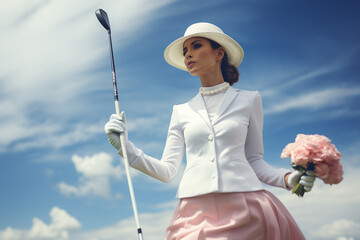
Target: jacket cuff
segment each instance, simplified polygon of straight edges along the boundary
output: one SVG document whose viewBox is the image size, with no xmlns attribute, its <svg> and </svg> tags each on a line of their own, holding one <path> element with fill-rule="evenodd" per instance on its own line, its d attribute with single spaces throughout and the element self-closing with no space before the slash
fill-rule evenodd
<svg viewBox="0 0 360 240">
<path fill-rule="evenodd" d="M 125 142 L 126 151 L 127 155 L 128 162 L 131 167 L 135 162 L 137 158 L 137 154 L 136 153 L 138 150 L 130 140 L 126 139 Z M 118 152 L 119 155 L 123 157 L 123 150 L 121 147 L 120 150 Z"/>
</svg>

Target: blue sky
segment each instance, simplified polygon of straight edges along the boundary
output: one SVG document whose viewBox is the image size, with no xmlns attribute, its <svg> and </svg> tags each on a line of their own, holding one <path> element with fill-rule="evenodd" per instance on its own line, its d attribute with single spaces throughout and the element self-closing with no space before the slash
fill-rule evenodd
<svg viewBox="0 0 360 240">
<path fill-rule="evenodd" d="M 360 173 L 359 155 L 360 141 L 360 110 L 358 104 L 360 97 L 360 58 L 359 3 L 355 1 L 263 1 L 214 1 L 137 0 L 131 1 L 77 1 L 19 0 L 2 3 L 0 20 L 0 239 L 85 239 L 89 240 L 118 239 L 136 239 L 136 232 L 124 169 L 120 158 L 108 143 L 102 127 L 114 110 L 107 34 L 96 19 L 94 11 L 102 7 L 110 16 L 121 109 L 127 112 L 129 138 L 149 155 L 160 158 L 165 142 L 172 106 L 188 101 L 197 93 L 201 81 L 183 71 L 170 67 L 163 58 L 163 52 L 167 45 L 182 35 L 190 24 L 202 21 L 214 23 L 241 44 L 245 52 L 244 60 L 239 69 L 241 76 L 236 88 L 261 91 L 264 108 L 264 136 L 265 160 L 275 167 L 289 167 L 289 159 L 280 159 L 280 153 L 287 143 L 294 141 L 297 133 L 322 134 L 329 137 L 343 155 L 344 181 L 337 186 L 329 186 L 317 181 L 313 191 L 301 199 L 282 189 L 265 187 L 278 196 L 291 212 L 309 239 L 334 239 L 341 240 L 360 239 L 360 192 L 357 184 Z M 161 239 L 176 203 L 175 195 L 182 171 L 171 184 L 164 184 L 133 170 L 132 175 L 136 197 L 145 239 Z"/>
</svg>

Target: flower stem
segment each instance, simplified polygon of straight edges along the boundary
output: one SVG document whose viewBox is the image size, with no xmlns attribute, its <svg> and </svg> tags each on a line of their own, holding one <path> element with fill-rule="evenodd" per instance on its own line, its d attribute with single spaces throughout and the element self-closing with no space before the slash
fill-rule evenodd
<svg viewBox="0 0 360 240">
<path fill-rule="evenodd" d="M 305 191 L 304 186 L 299 183 L 292 189 L 292 193 L 295 193 L 297 196 L 302 197 L 304 196 Z"/>
</svg>

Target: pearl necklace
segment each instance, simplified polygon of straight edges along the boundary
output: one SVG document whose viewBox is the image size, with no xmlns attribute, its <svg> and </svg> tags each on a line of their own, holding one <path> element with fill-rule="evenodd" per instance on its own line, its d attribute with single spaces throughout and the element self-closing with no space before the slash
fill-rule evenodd
<svg viewBox="0 0 360 240">
<path fill-rule="evenodd" d="M 199 90 L 202 95 L 213 95 L 220 92 L 224 91 L 228 88 L 229 88 L 230 85 L 227 81 L 226 84 L 222 87 L 215 89 L 207 91 L 204 91 L 202 87 L 201 86 Z"/>
</svg>

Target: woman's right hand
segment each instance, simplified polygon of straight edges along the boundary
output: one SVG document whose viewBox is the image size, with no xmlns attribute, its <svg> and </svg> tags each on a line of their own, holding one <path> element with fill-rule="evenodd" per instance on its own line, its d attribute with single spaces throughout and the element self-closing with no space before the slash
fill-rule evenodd
<svg viewBox="0 0 360 240">
<path fill-rule="evenodd" d="M 111 115 L 109 120 L 105 125 L 104 129 L 109 141 L 113 146 L 114 148 L 120 152 L 121 152 L 120 134 L 123 133 L 125 134 L 125 138 L 127 139 L 126 120 L 125 112 L 121 112 L 121 114 L 120 115 L 114 114 Z"/>
</svg>

